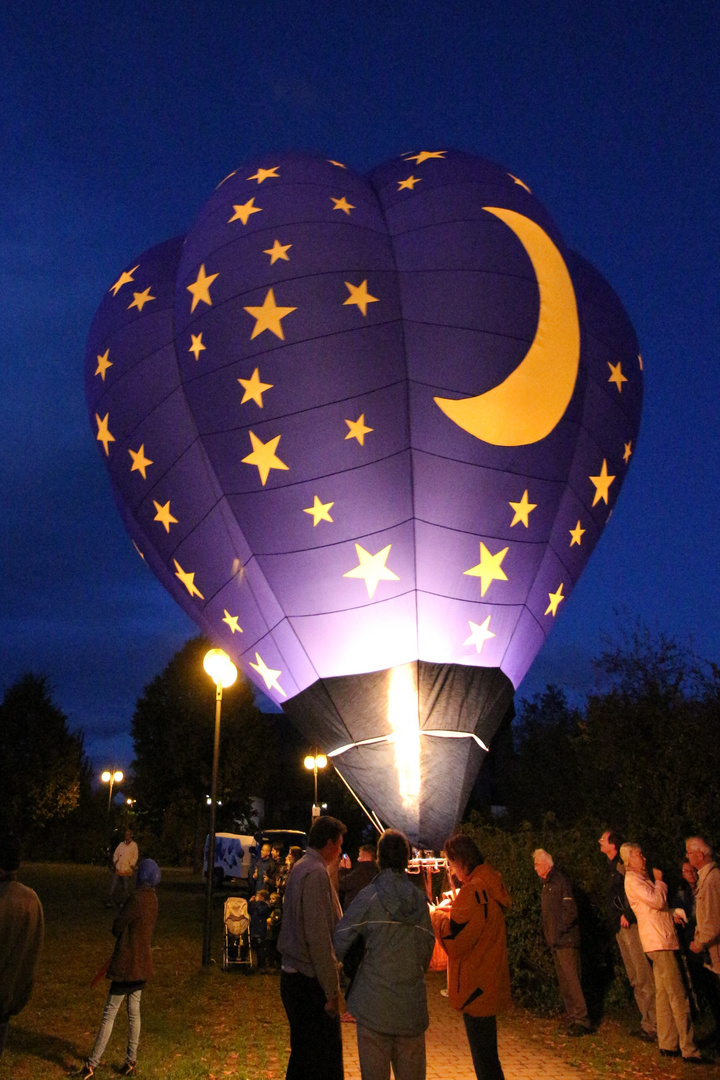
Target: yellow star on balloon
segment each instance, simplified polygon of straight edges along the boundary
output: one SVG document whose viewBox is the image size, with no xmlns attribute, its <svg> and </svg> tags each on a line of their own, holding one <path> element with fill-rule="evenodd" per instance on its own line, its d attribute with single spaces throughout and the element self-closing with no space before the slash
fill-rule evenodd
<svg viewBox="0 0 720 1080">
<path fill-rule="evenodd" d="M 250 438 L 253 449 L 252 453 L 242 459 L 243 463 L 257 466 L 262 485 L 264 486 L 271 469 L 288 471 L 289 467 L 277 457 L 275 453 L 281 437 L 279 434 L 265 444 L 250 430 Z"/>
<path fill-rule="evenodd" d="M 303 512 L 313 515 L 313 528 L 322 520 L 333 523 L 333 519 L 330 514 L 329 511 L 335 502 L 322 503 L 317 495 L 315 494 L 313 506 L 309 508 L 305 508 Z"/>
<path fill-rule="evenodd" d="M 202 343 L 202 331 L 198 335 L 191 334 L 192 345 L 188 351 L 194 354 L 196 362 L 199 360 L 199 353 L 206 350 L 206 346 Z"/>
<path fill-rule="evenodd" d="M 523 182 L 522 180 L 512 174 L 508 173 L 508 176 L 517 184 L 524 188 L 528 193 L 532 194 L 531 190 L 528 185 Z"/>
<path fill-rule="evenodd" d="M 136 306 L 140 313 L 146 303 L 157 298 L 150 294 L 150 286 L 141 293 L 133 292 L 133 301 L 128 306 L 128 310 L 129 310 Z"/>
<path fill-rule="evenodd" d="M 420 182 L 421 182 L 422 178 L 415 178 L 413 174 L 404 180 L 398 181 L 398 191 L 406 189 L 413 190 L 415 185 Z"/>
<path fill-rule="evenodd" d="M 603 459 L 600 476 L 590 476 L 589 478 L 594 485 L 596 489 L 595 495 L 591 506 L 595 506 L 601 499 L 608 505 L 608 498 L 609 488 L 616 476 L 608 475 L 607 466 L 607 461 Z"/>
<path fill-rule="evenodd" d="M 115 441 L 115 439 L 110 432 L 108 427 L 109 415 L 108 412 L 102 420 L 96 412 L 95 417 L 98 427 L 96 439 L 102 442 L 106 455 L 109 456 L 109 443 Z"/>
<path fill-rule="evenodd" d="M 230 615 L 228 611 L 224 608 L 224 616 L 222 621 L 228 625 L 232 633 L 238 632 L 242 633 L 244 632 L 238 623 L 239 617 Z"/>
<path fill-rule="evenodd" d="M 109 289 L 113 294 L 113 296 L 116 296 L 118 292 L 123 285 L 134 281 L 134 273 L 139 267 L 139 263 L 129 271 L 123 272 L 115 283 Z"/>
<path fill-rule="evenodd" d="M 245 306 L 244 308 L 256 321 L 251 337 L 251 341 L 264 331 L 269 330 L 280 339 L 284 341 L 284 335 L 281 320 L 297 309 L 293 307 L 279 307 L 276 303 L 273 289 L 270 287 L 262 306 Z"/>
<path fill-rule="evenodd" d="M 481 581 L 481 595 L 483 597 L 494 580 L 507 581 L 507 577 L 501 566 L 504 558 L 510 548 L 506 547 L 494 555 L 487 549 L 483 542 L 480 542 L 480 563 L 462 573 L 466 575 L 479 577 Z"/>
<path fill-rule="evenodd" d="M 608 366 L 611 370 L 611 374 L 607 381 L 617 384 L 616 385 L 620 394 L 622 390 L 622 383 L 627 382 L 627 378 L 622 374 L 621 365 L 621 361 L 614 365 L 608 361 Z"/>
<path fill-rule="evenodd" d="M 145 456 L 144 451 L 144 444 L 141 444 L 138 451 L 128 450 L 133 462 L 131 467 L 131 471 L 139 471 L 143 479 L 147 479 L 146 472 L 146 468 L 154 462 Z"/>
<path fill-rule="evenodd" d="M 627 464 L 632 454 L 632 441 L 624 443 L 624 448 L 623 461 Z"/>
<path fill-rule="evenodd" d="M 551 614 L 555 617 L 560 602 L 566 598 L 562 594 L 563 583 L 561 583 L 558 588 L 557 592 L 548 594 L 550 603 L 544 614 L 546 615 Z"/>
<path fill-rule="evenodd" d="M 529 514 L 536 508 L 537 504 L 530 504 L 528 498 L 528 491 L 526 488 L 520 502 L 509 502 L 510 507 L 514 510 L 514 516 L 511 522 L 511 528 L 520 522 L 527 528 L 529 527 Z"/>
<path fill-rule="evenodd" d="M 333 165 L 334 166 L 345 169 L 348 168 L 344 164 L 337 161 L 333 159 L 327 159 L 329 163 Z"/>
<path fill-rule="evenodd" d="M 264 253 L 269 255 L 271 260 L 271 266 L 278 260 L 290 261 L 287 252 L 293 245 L 292 244 L 282 245 L 278 239 L 275 239 L 273 247 L 269 249 L 264 249 Z"/>
<path fill-rule="evenodd" d="M 475 645 L 479 655 L 486 640 L 494 638 L 495 634 L 489 630 L 489 625 L 491 616 L 489 614 L 485 621 L 480 625 L 468 619 L 471 635 L 464 641 L 463 645 Z"/>
<path fill-rule="evenodd" d="M 436 151 L 432 152 L 422 151 L 415 155 L 407 155 L 404 160 L 413 160 L 419 165 L 425 161 L 433 158 L 442 159 L 444 158 L 447 151 Z"/>
<path fill-rule="evenodd" d="M 345 573 L 342 577 L 361 579 L 365 581 L 368 596 L 372 599 L 380 580 L 401 580 L 385 564 L 392 545 L 388 545 L 383 549 L 374 555 L 370 554 L 367 550 L 355 542 L 356 553 L 359 561 L 358 566 Z"/>
<path fill-rule="evenodd" d="M 637 357 L 639 365 L 639 368 L 642 372 L 643 368 L 643 362 L 641 354 L 638 354 L 638 357 Z"/>
<path fill-rule="evenodd" d="M 95 376 L 100 375 L 103 382 L 105 381 L 105 377 L 108 367 L 113 366 L 113 362 L 109 361 L 109 348 L 101 355 L 97 355 L 97 368 L 95 372 Z"/>
<path fill-rule="evenodd" d="M 251 215 L 263 210 L 259 207 L 255 207 L 254 202 L 254 196 L 244 204 L 240 205 L 233 205 L 234 215 L 228 221 L 229 224 L 237 220 L 241 221 L 243 225 L 246 225 Z"/>
<path fill-rule="evenodd" d="M 260 408 L 263 408 L 262 394 L 266 391 L 273 387 L 274 384 L 266 384 L 260 381 L 259 374 L 259 368 L 256 367 L 250 379 L 240 379 L 236 380 L 241 384 L 244 390 L 244 394 L 240 404 L 243 404 L 252 399 Z"/>
<path fill-rule="evenodd" d="M 270 669 L 256 651 L 255 655 L 257 663 L 249 662 L 251 667 L 258 672 L 265 682 L 267 689 L 275 689 L 284 696 L 288 696 L 279 684 L 278 679 L 282 673 L 281 670 Z"/>
<path fill-rule="evenodd" d="M 193 297 L 190 311 L 193 312 L 200 301 L 201 301 L 212 307 L 212 301 L 210 295 L 210 286 L 218 276 L 217 273 L 210 275 L 206 274 L 204 264 L 201 264 L 196 281 L 187 287 Z"/>
<path fill-rule="evenodd" d="M 257 180 L 258 185 L 262 184 L 263 181 L 269 178 L 279 178 L 278 167 L 273 167 L 269 169 L 258 168 L 258 171 L 253 175 L 247 178 L 247 180 Z"/>
<path fill-rule="evenodd" d="M 334 204 L 334 209 L 344 211 L 349 217 L 351 210 L 355 208 L 355 206 L 349 203 L 344 196 L 340 198 L 329 197 Z"/>
<path fill-rule="evenodd" d="M 205 599 L 194 583 L 194 572 L 187 572 L 183 570 L 177 560 L 173 559 L 174 564 L 176 568 L 176 575 L 185 586 L 191 596 L 195 595 L 202 599 Z"/>
<path fill-rule="evenodd" d="M 357 305 L 362 312 L 363 316 L 367 316 L 367 307 L 369 303 L 379 302 L 377 298 L 369 294 L 367 286 L 367 280 L 364 280 L 359 286 L 355 286 L 348 282 L 344 283 L 350 292 L 350 296 L 343 302 L 343 306 L 352 305 Z"/>
<path fill-rule="evenodd" d="M 156 510 L 155 521 L 159 521 L 164 526 L 167 533 L 169 533 L 171 523 L 178 523 L 178 519 L 173 516 L 170 511 L 170 501 L 161 506 L 157 501 L 153 500 L 154 505 Z"/>
<path fill-rule="evenodd" d="M 580 520 L 578 520 L 576 527 L 573 529 L 569 530 L 572 539 L 570 543 L 571 547 L 575 545 L 581 546 L 581 538 L 586 530 L 582 528 Z"/>
<path fill-rule="evenodd" d="M 362 447 L 364 444 L 364 438 L 366 434 L 375 430 L 365 425 L 365 415 L 364 413 L 359 416 L 358 421 L 353 421 L 346 419 L 345 422 L 348 425 L 349 431 L 345 436 L 345 441 L 355 438 Z"/>
</svg>

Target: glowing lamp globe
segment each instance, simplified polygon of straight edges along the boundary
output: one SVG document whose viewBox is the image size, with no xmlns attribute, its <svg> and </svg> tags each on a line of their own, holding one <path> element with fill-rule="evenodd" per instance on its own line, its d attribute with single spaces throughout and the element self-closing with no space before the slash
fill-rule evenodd
<svg viewBox="0 0 720 1080">
<path fill-rule="evenodd" d="M 237 668 L 226 653 L 222 649 L 215 648 L 208 651 L 205 655 L 203 665 L 206 672 L 216 684 L 224 689 L 233 685 L 237 677 Z"/>
</svg>

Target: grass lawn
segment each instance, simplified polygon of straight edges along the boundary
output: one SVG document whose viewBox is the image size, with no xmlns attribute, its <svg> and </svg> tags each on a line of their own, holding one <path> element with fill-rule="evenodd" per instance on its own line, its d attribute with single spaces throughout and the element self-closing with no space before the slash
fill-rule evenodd
<svg viewBox="0 0 720 1080">
<path fill-rule="evenodd" d="M 279 978 L 271 976 L 245 976 L 238 967 L 226 974 L 221 971 L 223 896 L 215 898 L 216 911 L 212 955 L 219 962 L 208 969 L 201 969 L 204 888 L 187 870 L 165 869 L 159 891 L 159 918 L 153 941 L 154 976 L 142 996 L 142 1030 L 138 1058 L 140 1075 L 161 1078 L 283 1078 L 288 1054 L 288 1029 L 279 996 Z M 60 864 L 23 864 L 18 878 L 38 892 L 45 910 L 46 932 L 40 975 L 28 1007 L 11 1022 L 7 1049 L 0 1062 L 0 1074 L 16 1080 L 51 1080 L 82 1064 L 93 1046 L 110 983 L 104 979 L 92 989 L 89 984 L 112 950 L 114 939 L 110 933 L 114 912 L 104 907 L 110 881 L 109 871 L 94 867 Z M 128 1021 L 123 1006 L 97 1076 L 113 1076 L 112 1067 L 124 1063 Z"/>
</svg>

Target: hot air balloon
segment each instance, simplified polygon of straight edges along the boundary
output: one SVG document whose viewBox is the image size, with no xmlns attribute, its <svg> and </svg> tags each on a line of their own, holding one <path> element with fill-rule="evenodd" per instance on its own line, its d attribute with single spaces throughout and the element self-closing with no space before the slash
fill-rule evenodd
<svg viewBox="0 0 720 1080">
<path fill-rule="evenodd" d="M 185 237 L 170 240 L 131 260 L 102 300 L 89 333 L 85 376 L 91 423 L 124 522 L 140 554 L 183 608 L 330 760 L 369 811 L 425 847 L 437 848 L 460 817 L 486 750 L 531 662 L 563 610 L 612 510 L 636 445 L 642 397 L 642 366 L 635 334 L 620 302 L 596 269 L 566 247 L 553 220 L 525 183 L 498 165 L 458 152 L 436 149 L 403 156 L 360 176 L 336 161 L 298 153 L 277 154 L 239 168 L 219 184 Z"/>
</svg>

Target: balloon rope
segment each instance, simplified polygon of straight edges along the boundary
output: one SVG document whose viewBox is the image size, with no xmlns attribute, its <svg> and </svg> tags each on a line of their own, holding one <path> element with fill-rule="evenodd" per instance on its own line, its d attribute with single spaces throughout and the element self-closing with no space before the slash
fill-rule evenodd
<svg viewBox="0 0 720 1080">
<path fill-rule="evenodd" d="M 368 818 L 375 829 L 380 833 L 384 831 L 381 823 L 375 814 L 367 809 L 362 802 L 345 778 L 334 765 L 333 765 L 337 774 L 343 782 L 351 794 L 356 800 Z"/>
</svg>

